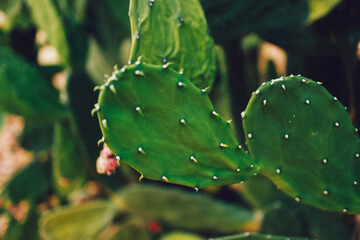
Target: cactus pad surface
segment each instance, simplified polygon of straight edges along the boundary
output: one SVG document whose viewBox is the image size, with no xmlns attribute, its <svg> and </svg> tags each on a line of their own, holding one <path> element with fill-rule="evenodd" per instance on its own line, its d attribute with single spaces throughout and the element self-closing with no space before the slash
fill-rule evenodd
<svg viewBox="0 0 360 240">
<path fill-rule="evenodd" d="M 344 106 L 319 83 L 300 76 L 291 76 L 278 79 L 265 83 L 253 94 L 247 107 L 243 114 L 243 122 L 250 153 L 260 166 L 262 174 L 268 177 L 281 189 L 296 200 L 314 205 L 322 209 L 340 212 L 355 213 L 360 213 L 360 141 L 357 131 L 354 127 Z"/>
<path fill-rule="evenodd" d="M 136 64 L 125 66 L 120 70 L 116 70 L 106 83 L 100 87 L 99 101 L 95 106 L 93 113 L 97 112 L 103 136 L 99 143 L 106 142 L 119 161 L 124 161 L 137 170 L 146 178 L 164 181 L 199 188 L 215 185 L 229 184 L 243 181 L 257 172 L 257 167 L 252 160 L 238 144 L 228 122 L 223 119 L 214 109 L 206 93 L 206 89 L 201 90 L 196 87 L 183 75 L 178 73 L 166 65 L 160 66 L 136 62 Z"/>
<path fill-rule="evenodd" d="M 132 43 L 130 59 L 133 64 L 139 56 L 143 56 L 148 63 L 155 64 L 164 64 L 170 62 L 176 63 L 172 67 L 179 72 L 182 68 L 184 73 L 197 87 L 202 88 L 211 86 L 215 76 L 216 66 L 215 52 L 213 39 L 208 33 L 208 26 L 201 6 L 198 0 L 130 0 L 130 18 L 132 37 Z"/>
</svg>

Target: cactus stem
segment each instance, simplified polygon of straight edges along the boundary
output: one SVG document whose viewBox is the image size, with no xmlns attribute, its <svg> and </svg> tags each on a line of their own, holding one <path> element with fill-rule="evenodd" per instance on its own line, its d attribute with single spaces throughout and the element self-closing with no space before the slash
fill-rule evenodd
<svg viewBox="0 0 360 240">
<path fill-rule="evenodd" d="M 105 120 L 104 118 L 101 122 L 104 128 L 108 129 L 108 126 L 106 118 Z"/>
<path fill-rule="evenodd" d="M 145 76 L 145 75 L 142 71 L 138 70 L 136 70 L 135 73 L 136 76 Z"/>
<path fill-rule="evenodd" d="M 145 177 L 141 174 L 139 178 L 139 182 Z"/>
<path fill-rule="evenodd" d="M 216 111 L 212 111 L 211 114 L 217 117 L 219 117 L 219 115 Z"/>
<path fill-rule="evenodd" d="M 252 133 L 248 133 L 247 135 L 249 139 L 252 139 L 253 136 Z"/>
<path fill-rule="evenodd" d="M 217 180 L 218 178 L 218 177 L 214 175 L 212 178 L 213 180 Z"/>
<path fill-rule="evenodd" d="M 162 176 L 162 179 L 167 182 L 169 182 L 168 178 L 166 176 Z"/>
<path fill-rule="evenodd" d="M 310 100 L 308 99 L 304 102 L 309 105 L 310 104 Z"/>
<path fill-rule="evenodd" d="M 105 138 L 103 136 L 97 143 L 98 146 L 100 146 L 100 144 L 105 142 Z"/>
<path fill-rule="evenodd" d="M 276 168 L 276 174 L 280 174 L 281 172 L 282 171 L 278 168 L 277 170 Z"/>
<path fill-rule="evenodd" d="M 196 163 L 198 163 L 197 159 L 193 156 L 190 156 L 190 160 Z"/>
<path fill-rule="evenodd" d="M 139 153 L 143 155 L 147 155 L 146 154 L 142 147 L 140 147 L 137 149 L 138 153 Z"/>
<path fill-rule="evenodd" d="M 322 160 L 323 164 L 327 164 L 328 160 L 325 158 Z"/>
<path fill-rule="evenodd" d="M 283 83 L 282 87 L 285 92 L 286 88 L 284 84 Z"/>
<path fill-rule="evenodd" d="M 182 124 L 186 126 L 187 124 L 186 120 L 185 119 L 181 119 L 180 122 Z"/>
<path fill-rule="evenodd" d="M 228 146 L 228 145 L 223 143 L 220 143 L 220 147 L 223 148 L 229 147 Z"/>
<path fill-rule="evenodd" d="M 327 190 L 324 190 L 323 193 L 323 195 L 327 196 L 329 194 Z"/>
<path fill-rule="evenodd" d="M 112 93 L 117 94 L 116 90 L 114 85 L 110 85 L 109 90 L 110 88 L 111 92 L 114 92 Z"/>
<path fill-rule="evenodd" d="M 302 201 L 301 200 L 300 197 L 295 197 L 295 201 L 298 202 Z"/>
</svg>

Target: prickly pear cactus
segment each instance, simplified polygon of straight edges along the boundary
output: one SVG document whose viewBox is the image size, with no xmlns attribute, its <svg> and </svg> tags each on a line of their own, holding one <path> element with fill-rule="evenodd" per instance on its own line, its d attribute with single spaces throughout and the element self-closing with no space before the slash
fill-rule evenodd
<svg viewBox="0 0 360 240">
<path fill-rule="evenodd" d="M 155 64 L 163 64 L 169 62 L 174 62 L 173 68 L 179 72 L 182 68 L 184 73 L 197 87 L 202 88 L 211 86 L 215 76 L 216 64 L 214 45 L 213 40 L 208 33 L 208 26 L 201 6 L 198 0 L 130 0 L 130 18 L 132 37 L 131 62 L 135 62 L 139 56 L 143 56 L 148 63 Z"/>
<path fill-rule="evenodd" d="M 267 234 L 252 233 L 246 232 L 246 233 L 230 236 L 215 238 L 211 238 L 208 240 L 240 240 L 244 239 L 249 240 L 264 240 L 268 239 L 277 240 L 311 240 L 308 238 L 291 237 L 285 236 L 278 236 Z"/>
<path fill-rule="evenodd" d="M 305 202 L 326 210 L 341 212 L 360 213 L 360 142 L 357 131 L 353 126 L 346 110 L 342 104 L 334 97 L 319 83 L 300 76 L 291 76 L 270 81 L 262 85 L 253 95 L 246 109 L 243 113 L 243 122 L 250 153 L 259 164 L 261 168 L 261 172 L 272 180 L 279 188 L 299 202 Z"/>
<path fill-rule="evenodd" d="M 105 84 L 100 87 L 99 101 L 95 106 L 93 113 L 97 112 L 102 132 L 104 137 L 98 143 L 105 142 L 118 159 L 127 163 L 141 173 L 143 177 L 199 188 L 208 186 L 229 184 L 243 181 L 256 172 L 257 167 L 252 160 L 238 144 L 231 130 L 230 124 L 223 119 L 214 109 L 206 93 L 206 89 L 201 90 L 194 86 L 187 78 L 165 65 L 160 66 L 141 63 L 137 61 L 135 65 L 129 65 L 115 71 Z"/>
</svg>

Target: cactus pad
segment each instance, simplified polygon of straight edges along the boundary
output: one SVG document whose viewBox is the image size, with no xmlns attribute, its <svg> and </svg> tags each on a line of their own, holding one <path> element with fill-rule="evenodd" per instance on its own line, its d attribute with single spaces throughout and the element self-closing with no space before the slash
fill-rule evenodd
<svg viewBox="0 0 360 240">
<path fill-rule="evenodd" d="M 199 88 L 210 87 L 215 77 L 216 63 L 214 45 L 213 40 L 208 33 L 208 28 L 205 16 L 198 0 L 130 0 L 130 18 L 132 37 L 131 62 L 135 62 L 139 56 L 143 56 L 145 60 L 152 64 L 164 64 L 168 62 L 172 62 L 176 64 L 172 66 L 176 71 L 184 70 L 184 74 Z"/>
<path fill-rule="evenodd" d="M 357 131 L 353 126 L 346 110 L 342 104 L 334 97 L 318 82 L 299 76 L 291 76 L 270 81 L 262 85 L 253 95 L 246 109 L 242 114 L 244 127 L 250 152 L 261 168 L 261 172 L 272 180 L 279 188 L 299 202 L 305 202 L 326 210 L 341 212 L 360 213 L 360 142 Z"/>
<path fill-rule="evenodd" d="M 245 180 L 257 171 L 257 167 L 252 160 L 239 146 L 233 134 L 230 126 L 214 109 L 206 93 L 206 89 L 201 90 L 194 86 L 187 78 L 165 65 L 159 66 L 136 62 L 136 64 L 125 66 L 120 70 L 116 70 L 106 83 L 100 87 L 99 103 L 95 105 L 94 112 L 98 112 L 98 116 L 103 136 L 99 143 L 105 141 L 118 160 L 124 161 L 137 170 L 146 178 L 174 183 L 199 188 L 214 185 L 221 185 L 235 183 Z"/>
</svg>

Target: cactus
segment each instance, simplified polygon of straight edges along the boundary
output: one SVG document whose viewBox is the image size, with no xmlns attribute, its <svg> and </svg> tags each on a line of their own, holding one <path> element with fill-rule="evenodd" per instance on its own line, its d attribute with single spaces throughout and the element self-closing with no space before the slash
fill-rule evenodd
<svg viewBox="0 0 360 240">
<path fill-rule="evenodd" d="M 251 233 L 247 232 L 242 234 L 237 235 L 224 237 L 215 238 L 211 238 L 208 240 L 239 240 L 243 239 L 252 240 L 264 240 L 268 239 L 277 240 L 311 240 L 308 238 L 288 237 L 279 236 L 269 235 L 271 234 L 267 234 Z"/>
<path fill-rule="evenodd" d="M 180 240 L 178 239 L 185 240 L 204 240 L 206 239 L 198 235 L 190 233 L 182 232 L 171 232 L 161 237 L 159 240 Z"/>
<path fill-rule="evenodd" d="M 126 66 L 120 70 L 116 70 L 106 83 L 100 87 L 101 91 L 93 113 L 97 112 L 103 136 L 99 143 L 106 141 L 108 146 L 118 159 L 127 163 L 141 173 L 141 177 L 189 186 L 197 189 L 208 186 L 229 184 L 244 181 L 251 175 L 256 174 L 257 167 L 237 142 L 231 131 L 230 124 L 223 119 L 214 109 L 206 93 L 206 89 L 201 90 L 195 87 L 187 78 L 171 69 L 167 64 L 160 66 L 137 62 L 133 65 Z"/>
<path fill-rule="evenodd" d="M 78 206 L 58 207 L 43 214 L 40 220 L 40 234 L 43 239 L 53 240 L 70 239 L 68 240 L 87 239 L 94 239 L 112 220 L 116 212 L 114 205 L 110 202 L 97 200 L 99 201 L 94 201 Z"/>
<path fill-rule="evenodd" d="M 215 76 L 216 65 L 214 45 L 212 38 L 208 33 L 208 29 L 205 17 L 200 4 L 197 0 L 175 0 L 171 1 L 165 0 L 130 0 L 130 18 L 132 37 L 132 43 L 130 59 L 133 64 L 139 56 L 143 56 L 148 63 L 155 64 L 164 64 L 170 62 L 174 63 L 173 68 L 177 71 L 183 70 L 185 75 L 199 88 L 205 88 L 211 86 Z"/>
<path fill-rule="evenodd" d="M 261 167 L 261 172 L 272 180 L 279 188 L 299 202 L 309 203 L 322 209 L 341 212 L 358 213 L 360 209 L 359 186 L 360 181 L 358 171 L 360 164 L 359 158 L 360 150 L 360 141 L 356 130 L 353 126 L 345 108 L 337 99 L 328 93 L 321 83 L 299 76 L 291 76 L 270 81 L 259 88 L 253 95 L 246 109 L 243 113 L 243 122 L 249 148 L 251 154 Z"/>
<path fill-rule="evenodd" d="M 256 224 L 259 219 L 250 211 L 240 206 L 237 206 L 214 200 L 205 195 L 198 193 L 189 193 L 175 189 L 142 184 L 128 187 L 120 192 L 120 197 L 123 203 L 123 210 L 149 220 L 159 220 L 178 228 L 195 231 L 209 230 L 222 233 L 231 233 L 235 231 L 244 230 L 251 225 Z"/>
</svg>

